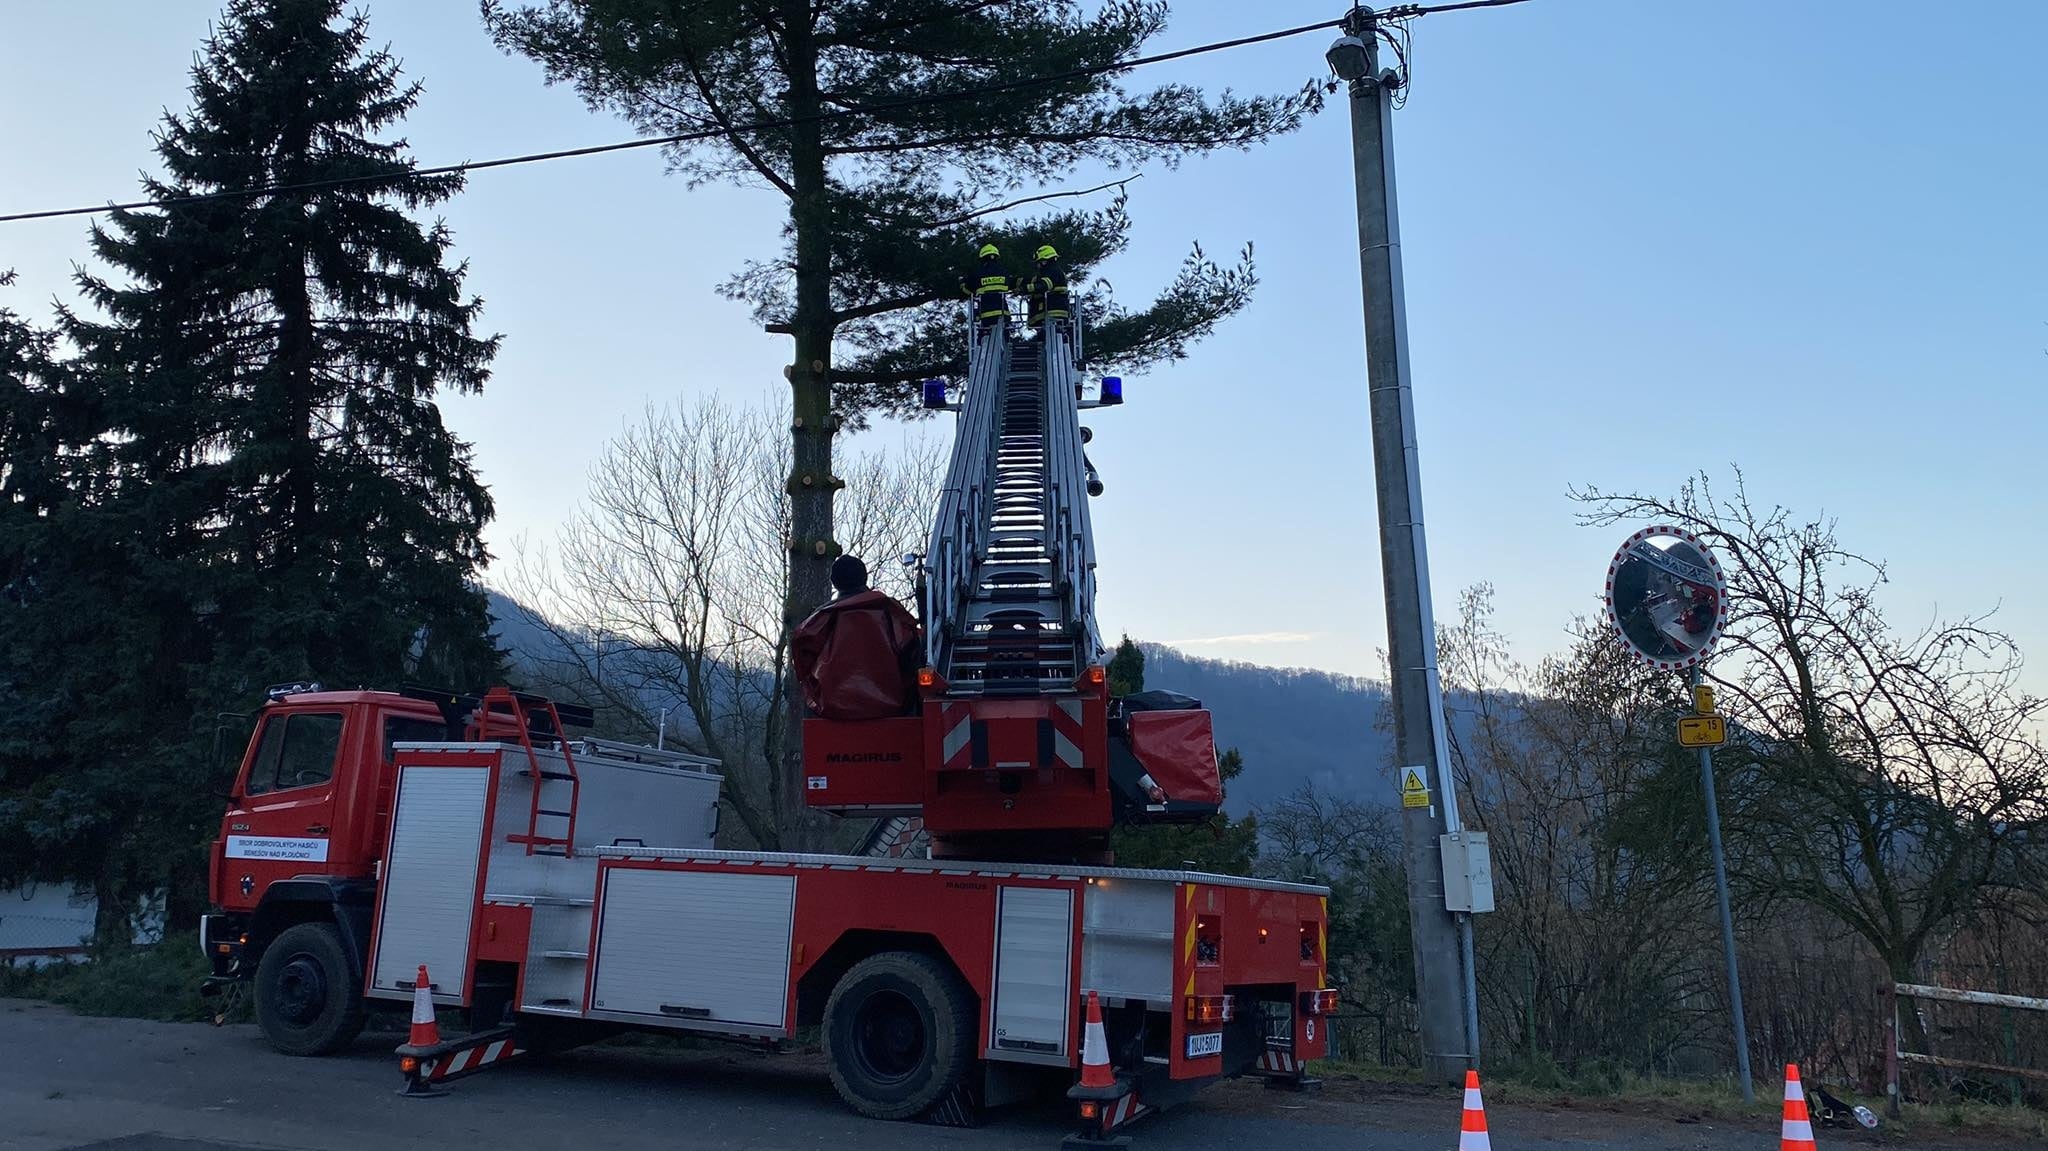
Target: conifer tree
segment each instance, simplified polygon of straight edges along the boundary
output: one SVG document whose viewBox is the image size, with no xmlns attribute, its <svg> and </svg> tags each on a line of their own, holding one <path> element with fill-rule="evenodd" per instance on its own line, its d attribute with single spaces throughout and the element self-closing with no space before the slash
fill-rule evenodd
<svg viewBox="0 0 2048 1151">
<path fill-rule="evenodd" d="M 402 140 L 382 139 L 419 100 L 420 84 L 402 81 L 397 58 L 370 43 L 364 15 L 343 16 L 343 0 L 234 0 L 193 70 L 191 110 L 166 117 L 156 142 L 166 176 L 145 183 L 158 200 L 266 186 L 279 192 L 116 214 L 93 232 L 93 248 L 123 281 L 82 274 L 81 287 L 105 320 L 70 319 L 70 334 L 106 387 L 126 498 L 143 503 L 162 559 L 199 582 L 234 663 L 263 662 L 271 674 L 386 683 L 406 673 L 468 686 L 497 669 L 483 596 L 472 580 L 486 557 L 481 535 L 493 505 L 472 467 L 470 447 L 445 428 L 434 398 L 443 389 L 472 393 L 484 386 L 499 339 L 474 332 L 481 302 L 463 293 L 465 265 L 451 261 L 449 230 L 411 217 L 459 191 L 460 176 L 415 177 Z M 320 182 L 380 174 L 393 180 L 331 187 Z"/>
<path fill-rule="evenodd" d="M 137 897 L 168 890 L 173 925 L 191 922 L 233 763 L 212 754 L 216 722 L 255 707 L 264 683 L 314 677 L 333 685 L 390 685 L 408 677 L 469 688 L 499 673 L 483 595 L 474 582 L 491 505 L 464 444 L 443 425 L 434 397 L 483 387 L 498 339 L 474 332 L 480 302 L 466 295 L 447 229 L 412 217 L 458 190 L 459 179 L 414 177 L 403 142 L 387 138 L 420 94 L 339 0 L 233 0 L 193 66 L 190 110 L 166 116 L 155 138 L 163 175 L 144 181 L 155 208 L 116 212 L 90 238 L 107 271 L 80 273 L 86 311 L 61 314 L 58 329 L 77 357 L 58 363 L 50 338 L 0 315 L 0 696 L 0 879 L 85 880 L 100 897 L 100 942 L 121 944 Z M 390 179 L 334 187 L 328 181 L 364 175 Z"/>
</svg>

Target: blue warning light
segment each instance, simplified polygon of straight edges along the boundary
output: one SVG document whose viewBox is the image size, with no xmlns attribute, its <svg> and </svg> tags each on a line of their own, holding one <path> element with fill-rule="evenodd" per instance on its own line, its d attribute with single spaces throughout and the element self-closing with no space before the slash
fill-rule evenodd
<svg viewBox="0 0 2048 1151">
<path fill-rule="evenodd" d="M 942 379 L 933 378 L 923 381 L 922 402 L 924 409 L 943 409 L 946 405 L 946 382 Z"/>
<path fill-rule="evenodd" d="M 1121 377 L 1109 376 L 1102 379 L 1099 397 L 1099 403 L 1103 405 L 1118 405 L 1124 402 Z"/>
</svg>

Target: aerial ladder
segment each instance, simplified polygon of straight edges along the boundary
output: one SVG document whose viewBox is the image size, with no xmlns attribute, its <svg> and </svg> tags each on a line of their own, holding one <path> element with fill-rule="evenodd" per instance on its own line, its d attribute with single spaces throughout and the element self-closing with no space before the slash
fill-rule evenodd
<svg viewBox="0 0 2048 1151">
<path fill-rule="evenodd" d="M 968 329 L 968 374 L 955 400 L 942 380 L 924 384 L 924 406 L 958 413 L 955 441 L 925 552 L 917 561 L 923 648 L 916 707 L 903 715 L 857 720 L 806 719 L 803 740 L 807 799 L 811 806 L 848 814 L 920 819 L 934 856 L 1107 862 L 1108 832 L 1118 823 L 1200 820 L 1213 815 L 1221 804 L 1209 715 L 1195 701 L 1161 692 L 1128 700 L 1111 700 L 1096 610 L 1096 555 L 1088 501 L 1104 489 L 1084 449 L 1092 434 L 1079 422 L 1083 411 L 1122 403 L 1121 379 L 1105 377 L 1090 396 L 1083 375 L 1083 320 L 1077 308 L 1074 319 L 1044 323 L 1030 336 L 1012 318 Z"/>
</svg>

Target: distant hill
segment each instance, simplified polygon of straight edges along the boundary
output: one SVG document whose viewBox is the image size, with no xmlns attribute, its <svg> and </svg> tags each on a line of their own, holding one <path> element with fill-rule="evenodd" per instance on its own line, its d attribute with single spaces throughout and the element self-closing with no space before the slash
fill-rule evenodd
<svg viewBox="0 0 2048 1151">
<path fill-rule="evenodd" d="M 1232 784 L 1226 805 L 1234 814 L 1283 798 L 1308 781 L 1324 792 L 1378 804 L 1394 802 L 1391 734 L 1373 729 L 1388 696 L 1384 683 L 1308 669 L 1271 667 L 1199 658 L 1157 644 L 1140 644 L 1146 654 L 1146 687 L 1171 690 L 1198 698 L 1212 711 L 1219 748 L 1238 747 L 1246 763 L 1245 773 Z M 553 640 L 523 616 L 516 602 L 493 591 L 489 602 L 499 643 L 518 662 L 553 648 Z"/>
<path fill-rule="evenodd" d="M 1234 814 L 1284 797 L 1310 781 L 1318 790 L 1376 804 L 1393 803 L 1392 734 L 1373 729 L 1388 698 L 1384 683 L 1309 669 L 1271 667 L 1193 657 L 1160 645 L 1140 643 L 1146 655 L 1145 687 L 1170 690 L 1197 697 L 1212 711 L 1219 748 L 1238 747 L 1246 763 L 1244 774 L 1232 784 L 1226 805 Z"/>
</svg>

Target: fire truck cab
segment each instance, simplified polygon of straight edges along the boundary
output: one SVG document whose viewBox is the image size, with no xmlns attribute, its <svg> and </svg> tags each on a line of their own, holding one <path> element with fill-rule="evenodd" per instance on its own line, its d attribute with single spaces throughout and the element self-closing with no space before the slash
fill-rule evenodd
<svg viewBox="0 0 2048 1151">
<path fill-rule="evenodd" d="M 447 738 L 448 724 L 434 702 L 386 691 L 321 691 L 316 683 L 271 688 L 241 762 L 209 863 L 210 914 L 202 920 L 202 945 L 214 968 L 210 989 L 253 982 L 258 1016 L 273 1044 L 292 1053 L 317 1053 L 342 1047 L 360 1030 L 363 959 L 368 950 L 377 873 L 384 847 L 396 771 L 392 749 L 401 742 Z"/>
</svg>

